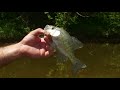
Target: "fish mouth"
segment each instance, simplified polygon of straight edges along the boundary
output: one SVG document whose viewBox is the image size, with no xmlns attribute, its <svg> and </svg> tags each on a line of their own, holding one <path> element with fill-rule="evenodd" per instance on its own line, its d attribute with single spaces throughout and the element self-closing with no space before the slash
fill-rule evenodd
<svg viewBox="0 0 120 90">
<path fill-rule="evenodd" d="M 54 37 L 58 37 L 60 35 L 60 31 L 58 30 L 52 30 L 48 29 L 47 31 L 46 29 L 46 33 L 48 33 L 52 36 Z"/>
<path fill-rule="evenodd" d="M 58 37 L 60 34 L 60 30 L 58 30 L 55 26 L 51 25 L 46 25 L 44 29 L 44 30 L 50 34 L 50 35 L 54 37 Z"/>
<path fill-rule="evenodd" d="M 60 35 L 60 31 L 56 30 L 53 30 L 50 32 L 51 36 L 58 37 Z"/>
</svg>

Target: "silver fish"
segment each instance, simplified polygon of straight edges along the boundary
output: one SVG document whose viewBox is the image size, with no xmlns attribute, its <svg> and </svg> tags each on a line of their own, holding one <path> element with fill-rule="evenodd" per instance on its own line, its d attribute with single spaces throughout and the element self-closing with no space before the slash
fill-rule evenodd
<svg viewBox="0 0 120 90">
<path fill-rule="evenodd" d="M 72 68 L 74 73 L 75 73 L 82 69 L 82 68 L 86 68 L 87 66 L 80 61 L 80 60 L 76 58 L 74 54 L 74 50 L 84 47 L 83 46 L 82 42 L 81 42 L 76 38 L 72 36 L 68 35 L 70 34 L 62 28 L 57 27 L 52 25 L 46 25 L 44 29 L 46 32 L 50 33 L 50 34 L 52 37 L 53 43 L 51 45 L 56 51 L 58 59 L 60 60 L 58 61 L 65 62 L 66 60 L 70 60 L 72 63 L 73 68 Z"/>
</svg>

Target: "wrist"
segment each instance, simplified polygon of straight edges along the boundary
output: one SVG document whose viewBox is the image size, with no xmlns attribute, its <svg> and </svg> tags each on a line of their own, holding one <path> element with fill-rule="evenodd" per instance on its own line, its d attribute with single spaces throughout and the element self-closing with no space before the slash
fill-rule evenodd
<svg viewBox="0 0 120 90">
<path fill-rule="evenodd" d="M 20 44 L 18 43 L 16 44 L 15 44 L 3 47 L 0 48 L 0 67 L 11 62 L 15 60 L 16 58 L 21 57 L 20 48 Z"/>
<path fill-rule="evenodd" d="M 16 47 L 15 54 L 16 52 L 16 57 L 22 57 L 23 55 L 21 51 L 22 44 L 21 43 L 17 43 L 16 45 L 15 43 L 15 49 Z"/>
</svg>

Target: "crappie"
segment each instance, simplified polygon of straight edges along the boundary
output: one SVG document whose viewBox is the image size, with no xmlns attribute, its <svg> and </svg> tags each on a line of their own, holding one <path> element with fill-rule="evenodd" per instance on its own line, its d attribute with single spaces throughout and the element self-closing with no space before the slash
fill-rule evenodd
<svg viewBox="0 0 120 90">
<path fill-rule="evenodd" d="M 56 51 L 58 59 L 63 62 L 63 61 L 70 60 L 72 63 L 73 64 L 73 68 L 72 68 L 74 73 L 78 72 L 80 69 L 85 68 L 86 68 L 86 65 L 82 63 L 79 59 L 76 58 L 74 54 L 74 50 L 79 49 L 77 48 L 82 48 L 83 46 L 83 45 L 79 40 L 74 37 L 70 36 L 69 33 L 62 28 L 61 28 L 54 26 L 50 25 L 46 25 L 44 29 L 46 32 L 50 33 L 50 34 L 52 37 L 53 43 L 51 45 Z"/>
</svg>

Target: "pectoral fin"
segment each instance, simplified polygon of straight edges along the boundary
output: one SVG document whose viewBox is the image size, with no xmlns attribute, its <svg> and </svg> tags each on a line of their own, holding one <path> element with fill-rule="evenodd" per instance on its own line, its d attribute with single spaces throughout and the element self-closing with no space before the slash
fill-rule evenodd
<svg viewBox="0 0 120 90">
<path fill-rule="evenodd" d="M 59 63 L 65 63 L 69 58 L 59 51 L 56 51 L 56 56 L 58 64 Z"/>
<path fill-rule="evenodd" d="M 67 61 L 68 59 L 67 55 L 66 57 L 65 55 L 66 54 L 64 54 L 58 50 L 58 49 L 55 43 L 51 43 L 51 47 L 55 50 L 55 54 L 54 57 L 56 58 L 58 63 L 63 63 Z"/>
</svg>

